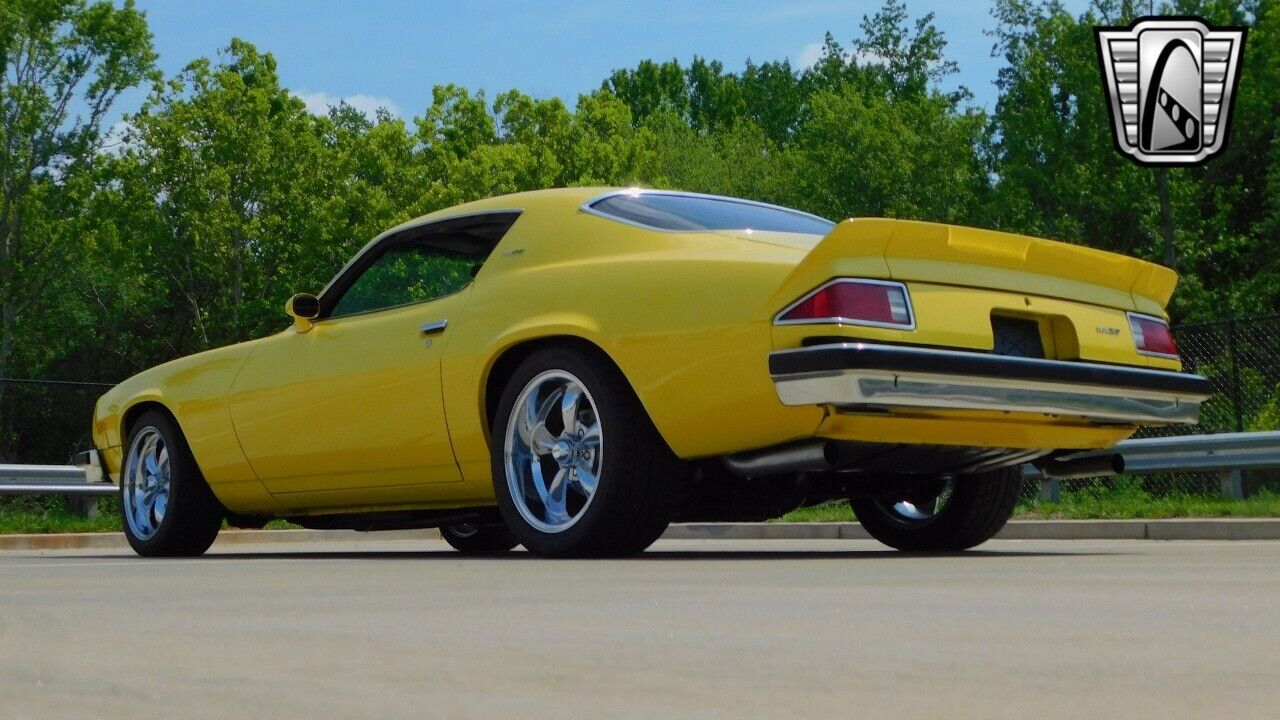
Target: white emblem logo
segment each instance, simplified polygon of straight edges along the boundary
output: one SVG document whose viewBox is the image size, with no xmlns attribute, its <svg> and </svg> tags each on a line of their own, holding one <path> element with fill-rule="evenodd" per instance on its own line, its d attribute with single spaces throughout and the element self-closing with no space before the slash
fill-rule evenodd
<svg viewBox="0 0 1280 720">
<path fill-rule="evenodd" d="M 1117 148 L 1139 164 L 1160 166 L 1197 164 L 1224 148 L 1246 28 L 1213 28 L 1197 18 L 1148 18 L 1140 19 L 1127 28 L 1095 27 L 1095 35 Z"/>
</svg>

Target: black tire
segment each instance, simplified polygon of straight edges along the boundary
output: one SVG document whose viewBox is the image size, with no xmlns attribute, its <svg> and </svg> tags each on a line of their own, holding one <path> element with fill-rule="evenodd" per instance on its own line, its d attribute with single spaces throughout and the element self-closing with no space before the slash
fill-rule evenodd
<svg viewBox="0 0 1280 720">
<path fill-rule="evenodd" d="M 225 511 L 208 486 L 181 431 L 174 420 L 167 413 L 157 410 L 147 410 L 140 415 L 130 429 L 129 439 L 125 446 L 124 466 L 121 471 L 121 520 L 128 542 L 138 555 L 148 557 L 198 556 L 204 553 L 214 541 L 221 527 Z M 167 451 L 168 465 L 168 482 L 167 503 L 162 517 L 154 527 L 154 534 L 144 538 L 136 532 L 129 518 L 132 493 L 125 487 L 132 469 L 132 450 L 142 434 L 158 433 Z"/>
<path fill-rule="evenodd" d="M 520 543 L 504 524 L 481 525 L 466 523 L 456 523 L 439 527 L 441 536 L 448 544 L 461 553 L 469 555 L 496 555 L 509 552 Z"/>
<path fill-rule="evenodd" d="M 917 552 L 938 552 L 961 551 L 977 546 L 993 537 L 1009 520 L 1020 493 L 1022 478 L 1020 470 L 1017 466 L 974 475 L 956 477 L 952 482 L 950 496 L 936 514 L 925 520 L 908 520 L 892 509 L 892 503 L 904 498 L 884 497 L 856 497 L 850 500 L 855 515 L 871 536 L 883 543 L 899 550 Z"/>
<path fill-rule="evenodd" d="M 519 365 L 507 382 L 496 411 L 491 427 L 491 453 L 494 488 L 501 514 L 518 541 L 532 553 L 547 557 L 616 557 L 639 553 L 653 543 L 669 525 L 682 465 L 659 434 L 627 381 L 610 362 L 593 350 L 575 347 L 550 347 L 535 352 Z M 569 527 L 550 532 L 535 527 L 520 513 L 508 482 L 504 447 L 515 404 L 522 392 L 539 376 L 555 371 L 572 374 L 590 394 L 603 439 L 602 458 L 594 494 Z M 519 500 L 527 510 L 527 500 Z"/>
</svg>

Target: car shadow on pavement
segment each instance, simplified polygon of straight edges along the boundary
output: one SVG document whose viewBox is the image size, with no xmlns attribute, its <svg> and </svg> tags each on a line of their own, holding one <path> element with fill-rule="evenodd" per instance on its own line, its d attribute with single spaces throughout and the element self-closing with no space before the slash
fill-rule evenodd
<svg viewBox="0 0 1280 720">
<path fill-rule="evenodd" d="M 628 560 L 785 560 L 830 559 L 834 557 L 844 557 L 861 560 L 890 559 L 902 561 L 936 558 L 967 559 L 988 559 L 1030 557 L 1056 557 L 1103 556 L 1120 554 L 1113 551 L 1080 552 L 1076 551 L 1025 551 L 975 550 L 956 552 L 905 552 L 889 549 L 879 550 L 837 550 L 833 551 L 813 550 L 754 551 L 750 550 L 736 551 L 714 550 L 709 551 L 687 550 L 663 550 L 646 552 Z"/>
<path fill-rule="evenodd" d="M 891 560 L 906 562 L 922 559 L 945 558 L 956 560 L 998 560 L 1003 558 L 1107 556 L 1128 554 L 1111 550 L 1087 551 L 1060 551 L 980 550 L 943 553 L 909 553 L 892 550 L 688 550 L 653 550 L 627 558 L 585 558 L 573 560 L 599 562 L 703 561 L 773 561 L 822 560 L 845 558 L 852 560 Z M 323 551 L 215 552 L 204 556 L 200 561 L 253 560 L 420 560 L 480 562 L 557 562 L 520 551 L 494 556 L 466 556 L 451 550 L 433 549 L 420 551 L 390 550 L 347 550 L 328 552 Z"/>
</svg>

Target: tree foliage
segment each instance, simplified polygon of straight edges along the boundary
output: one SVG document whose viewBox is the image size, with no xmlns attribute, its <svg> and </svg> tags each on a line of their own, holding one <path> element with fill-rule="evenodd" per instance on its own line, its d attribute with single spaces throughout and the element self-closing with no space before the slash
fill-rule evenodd
<svg viewBox="0 0 1280 720">
<path fill-rule="evenodd" d="M 155 56 L 144 18 L 129 0 L 118 8 L 106 1 L 89 5 L 83 0 L 8 0 L 0 6 L 0 377 L 61 361 L 67 355 L 85 351 L 69 338 L 58 336 L 42 316 L 59 306 L 74 274 L 85 269 L 78 263 L 93 238 L 93 209 L 102 207 L 94 196 L 104 179 L 96 157 L 103 144 L 102 122 L 121 92 L 152 77 Z M 6 389 L 0 384 L 0 410 Z"/>
<path fill-rule="evenodd" d="M 830 217 L 882 215 L 962 223 L 1024 232 L 1159 260 L 1170 237 L 1184 281 L 1173 311 L 1177 320 L 1275 312 L 1280 303 L 1280 4 L 1272 0 L 1180 0 L 1159 10 L 1250 26 L 1230 146 L 1205 166 L 1164 173 L 1167 203 L 1160 203 L 1160 173 L 1131 164 L 1113 149 L 1094 45 L 1093 25 L 1128 23 L 1147 3 L 1101 0 L 1077 17 L 1055 2 L 993 0 L 993 52 L 999 60 L 998 99 L 989 113 L 973 105 L 967 89 L 945 89 L 958 70 L 931 15 L 913 16 L 902 0 L 890 0 L 856 27 L 828 35 L 818 61 L 803 69 L 784 60 L 747 60 L 738 72 L 713 59 L 649 60 L 614 72 L 572 104 L 511 90 L 493 95 L 453 85 L 437 86 L 430 104 L 413 117 L 363 114 L 343 104 L 315 116 L 281 82 L 271 54 L 235 38 L 216 57 L 195 59 L 173 78 L 157 79 L 146 20 L 132 5 L 80 0 L 10 0 L 0 6 L 0 139 L 4 205 L 0 220 L 0 376 L 116 379 L 171 357 L 267 333 L 287 325 L 279 309 L 292 292 L 318 290 L 351 254 L 381 230 L 433 209 L 496 194 L 553 186 L 640 184 L 735 195 L 794 206 Z M 149 86 L 148 98 L 122 131 L 107 133 L 102 120 L 123 88 Z"/>
</svg>

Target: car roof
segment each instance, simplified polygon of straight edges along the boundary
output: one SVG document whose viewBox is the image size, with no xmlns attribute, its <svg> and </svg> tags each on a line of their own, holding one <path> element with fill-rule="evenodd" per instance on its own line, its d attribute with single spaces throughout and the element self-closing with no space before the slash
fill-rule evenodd
<svg viewBox="0 0 1280 720">
<path fill-rule="evenodd" d="M 540 206 L 578 207 L 595 197 L 626 189 L 614 187 L 572 187 L 528 191 L 492 197 L 452 206 L 414 218 L 381 232 L 350 257 L 347 263 L 332 277 L 318 295 L 322 296 L 328 292 L 336 280 L 340 277 L 363 256 L 387 238 L 396 234 L 438 221 L 489 213 L 510 212 L 522 212 Z"/>
<path fill-rule="evenodd" d="M 598 196 L 620 191 L 626 188 L 601 186 L 597 187 L 576 187 L 535 190 L 491 197 L 448 207 L 404 222 L 379 234 L 373 241 L 425 224 L 453 217 L 464 217 L 468 215 L 505 211 L 523 211 L 535 206 L 560 205 L 576 208 Z"/>
</svg>

